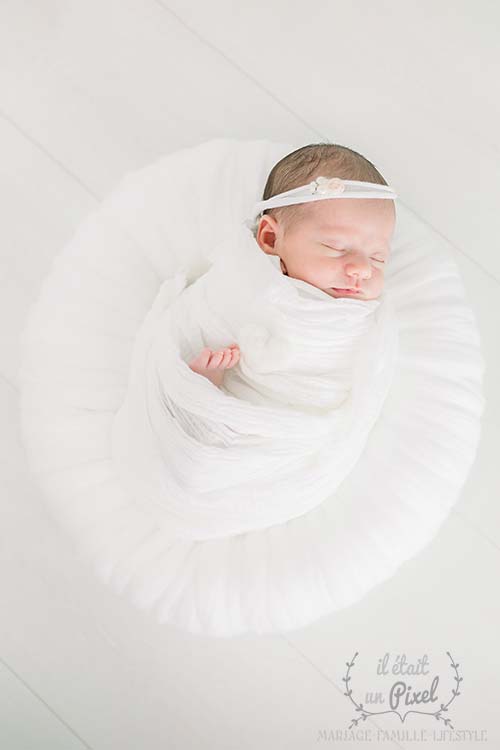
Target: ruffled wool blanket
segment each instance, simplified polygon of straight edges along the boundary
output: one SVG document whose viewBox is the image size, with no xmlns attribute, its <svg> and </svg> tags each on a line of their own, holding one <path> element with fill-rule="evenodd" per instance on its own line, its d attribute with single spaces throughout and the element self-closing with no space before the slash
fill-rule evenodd
<svg viewBox="0 0 500 750">
<path fill-rule="evenodd" d="M 160 508 L 169 514 L 169 530 L 177 537 L 200 540 L 237 534 L 282 523 L 309 511 L 331 496 L 357 462 L 393 379 L 399 337 L 394 312 L 386 291 L 377 300 L 337 299 L 304 281 L 282 275 L 278 256 L 265 255 L 249 230 L 243 224 L 219 245 L 211 269 L 189 286 L 182 272 L 164 282 L 136 339 L 127 395 L 113 422 L 112 453 L 119 481 L 132 497 Z M 241 347 L 239 364 L 225 371 L 223 387 L 219 388 L 187 366 L 205 345 L 218 350 L 234 341 Z"/>
</svg>

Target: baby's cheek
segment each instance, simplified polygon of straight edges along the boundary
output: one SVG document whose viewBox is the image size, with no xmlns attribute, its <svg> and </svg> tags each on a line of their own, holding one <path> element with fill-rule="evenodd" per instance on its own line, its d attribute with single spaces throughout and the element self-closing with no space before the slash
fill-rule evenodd
<svg viewBox="0 0 500 750">
<path fill-rule="evenodd" d="M 313 278 L 318 275 L 318 270 L 316 265 L 306 261 L 302 259 L 297 259 L 293 265 L 294 266 L 289 267 L 289 273 L 293 272 L 293 275 L 297 278 L 308 279 Z"/>
</svg>

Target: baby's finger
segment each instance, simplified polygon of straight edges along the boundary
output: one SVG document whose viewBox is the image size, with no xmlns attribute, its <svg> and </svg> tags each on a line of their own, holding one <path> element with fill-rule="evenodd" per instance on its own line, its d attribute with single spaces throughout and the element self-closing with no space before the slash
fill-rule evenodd
<svg viewBox="0 0 500 750">
<path fill-rule="evenodd" d="M 214 369 L 218 367 L 219 366 L 224 354 L 222 351 L 213 352 L 207 366 L 208 369 Z"/>
<path fill-rule="evenodd" d="M 232 349 L 227 348 L 224 352 L 223 358 L 219 364 L 219 367 L 226 367 L 229 363 L 231 359 L 232 355 Z"/>
<path fill-rule="evenodd" d="M 231 353 L 232 351 L 231 360 L 228 365 L 228 368 L 233 367 L 238 361 L 240 356 L 240 352 L 239 349 L 233 349 L 232 348 Z"/>
<path fill-rule="evenodd" d="M 206 367 L 211 355 L 211 351 L 210 348 L 206 347 L 202 349 L 202 350 L 196 359 L 196 362 L 202 367 Z"/>
</svg>

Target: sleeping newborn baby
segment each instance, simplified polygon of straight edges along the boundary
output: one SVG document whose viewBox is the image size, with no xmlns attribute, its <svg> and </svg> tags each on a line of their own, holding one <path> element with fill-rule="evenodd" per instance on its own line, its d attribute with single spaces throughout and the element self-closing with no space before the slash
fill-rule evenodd
<svg viewBox="0 0 500 750">
<path fill-rule="evenodd" d="M 211 266 L 191 282 L 184 268 L 164 280 L 135 340 L 126 397 L 113 422 L 113 461 L 127 490 L 149 502 L 152 510 L 169 511 L 169 527 L 185 538 L 204 539 L 237 534 L 285 522 L 307 512 L 333 494 L 358 461 L 393 381 L 398 355 L 398 326 L 389 290 L 383 292 L 383 280 L 394 223 L 393 193 L 366 159 L 342 147 L 314 145 L 285 156 L 270 172 L 263 200 L 254 205 L 251 220 L 229 225 L 220 242 L 208 249 Z"/>
<path fill-rule="evenodd" d="M 395 208 L 393 199 L 347 197 L 340 199 L 317 199 L 265 209 L 253 229 L 255 240 L 262 251 L 280 258 L 281 271 L 284 275 L 307 282 L 331 297 L 373 300 L 378 298 L 384 287 L 384 271 L 390 255 L 390 245 L 395 226 Z M 342 180 L 372 183 L 381 186 L 388 186 L 386 181 L 370 161 L 360 154 L 346 147 L 333 144 L 310 144 L 287 155 L 274 166 L 268 177 L 263 196 L 264 201 L 318 179 L 328 178 L 330 188 L 343 191 Z M 234 342 L 216 351 L 206 347 L 188 363 L 191 370 L 206 377 L 216 386 L 222 385 L 225 370 L 233 367 L 239 362 L 240 352 L 238 344 Z"/>
</svg>

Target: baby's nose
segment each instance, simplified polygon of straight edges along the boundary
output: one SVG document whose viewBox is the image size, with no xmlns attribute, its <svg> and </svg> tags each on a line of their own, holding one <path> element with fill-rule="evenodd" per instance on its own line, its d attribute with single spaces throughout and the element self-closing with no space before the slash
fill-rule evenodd
<svg viewBox="0 0 500 750">
<path fill-rule="evenodd" d="M 359 276 L 365 279 L 370 278 L 371 274 L 371 267 L 370 263 L 365 259 L 361 257 L 355 259 L 351 259 L 346 263 L 345 267 L 345 271 L 348 276 Z"/>
</svg>

